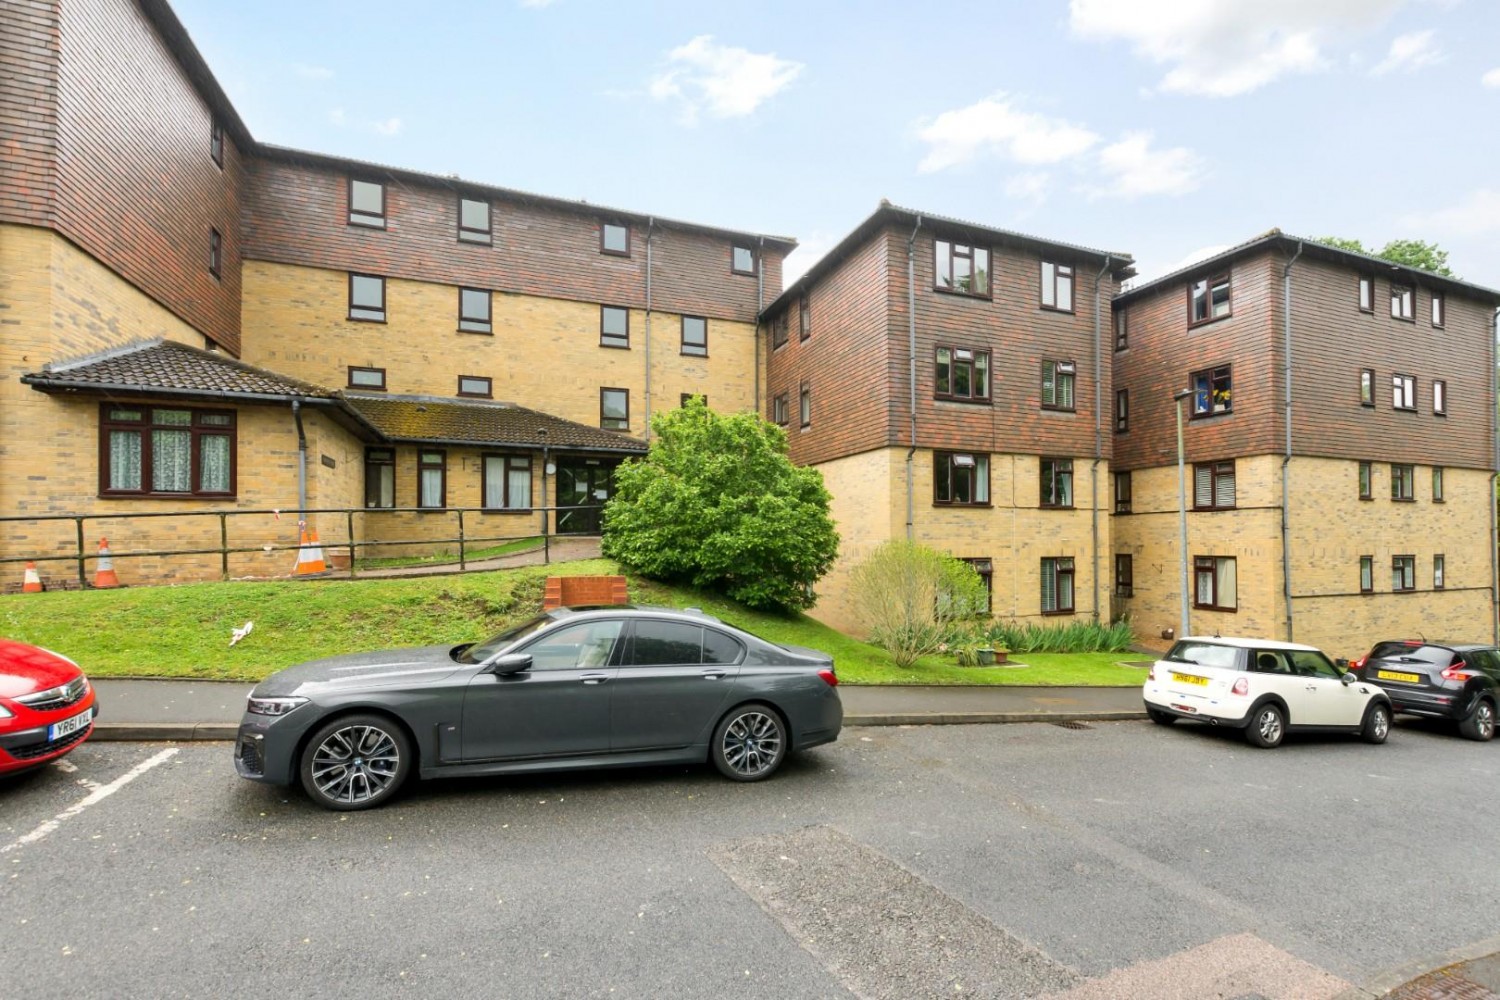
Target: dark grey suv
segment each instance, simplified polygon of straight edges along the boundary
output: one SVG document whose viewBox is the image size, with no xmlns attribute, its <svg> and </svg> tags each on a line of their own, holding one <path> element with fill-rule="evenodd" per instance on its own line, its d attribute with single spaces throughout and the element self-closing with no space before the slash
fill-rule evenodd
<svg viewBox="0 0 1500 1000">
<path fill-rule="evenodd" d="M 1379 641 L 1367 656 L 1350 664 L 1362 679 L 1386 690 L 1396 712 L 1446 719 L 1456 722 L 1462 736 L 1486 742 L 1495 735 L 1496 707 L 1500 702 L 1500 651 L 1488 644 L 1431 642 L 1424 639 Z"/>
<path fill-rule="evenodd" d="M 238 732 L 234 760 L 240 776 L 285 786 L 299 781 L 314 800 L 332 809 L 366 809 L 386 801 L 414 772 L 421 778 L 710 761 L 732 781 L 756 781 L 773 775 L 788 753 L 834 741 L 843 723 L 832 657 L 815 650 L 775 645 L 692 609 L 610 607 L 553 610 L 480 643 L 357 654 L 309 662 L 278 672 L 255 686 Z"/>
</svg>

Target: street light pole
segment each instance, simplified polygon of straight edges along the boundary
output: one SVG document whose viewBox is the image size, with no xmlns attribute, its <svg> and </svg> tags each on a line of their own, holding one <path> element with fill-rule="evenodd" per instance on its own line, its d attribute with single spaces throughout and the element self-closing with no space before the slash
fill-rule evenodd
<svg viewBox="0 0 1500 1000">
<path fill-rule="evenodd" d="M 1179 391 L 1173 396 L 1176 414 L 1177 454 L 1179 507 L 1180 620 L 1178 638 L 1189 636 L 1189 579 L 1188 566 L 1184 443 L 1182 402 L 1194 393 L 1190 387 Z"/>
</svg>

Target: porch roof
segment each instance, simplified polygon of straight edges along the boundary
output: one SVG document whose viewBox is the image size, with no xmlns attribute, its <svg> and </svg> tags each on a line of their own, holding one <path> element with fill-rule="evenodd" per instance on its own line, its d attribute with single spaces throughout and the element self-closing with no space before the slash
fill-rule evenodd
<svg viewBox="0 0 1500 1000">
<path fill-rule="evenodd" d="M 645 442 L 626 435 L 578 423 L 527 408 L 499 402 L 463 401 L 437 397 L 355 393 L 344 391 L 341 398 L 373 429 L 387 441 L 484 447 L 514 447 L 643 455 L 648 450 Z"/>
<path fill-rule="evenodd" d="M 102 394 L 132 394 L 222 398 L 281 403 L 294 399 L 333 401 L 337 395 L 328 388 L 259 368 L 220 354 L 158 338 L 127 344 L 114 349 L 44 366 L 41 371 L 21 376 L 21 381 L 43 392 L 80 392 Z"/>
</svg>

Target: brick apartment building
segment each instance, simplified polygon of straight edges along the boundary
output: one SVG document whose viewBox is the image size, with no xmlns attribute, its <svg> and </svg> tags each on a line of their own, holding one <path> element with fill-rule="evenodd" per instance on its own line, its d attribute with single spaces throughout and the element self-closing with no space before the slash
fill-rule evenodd
<svg viewBox="0 0 1500 1000">
<path fill-rule="evenodd" d="M 820 588 L 819 618 L 842 625 L 854 624 L 846 580 L 851 569 L 876 546 L 891 538 L 910 537 L 973 562 L 990 587 L 993 614 L 1004 617 L 1095 615 L 1108 621 L 1109 485 L 1110 303 L 1122 279 L 1132 273 L 1130 258 L 884 204 L 765 309 L 770 344 L 764 416 L 788 428 L 793 460 L 819 468 L 830 490 L 841 535 L 840 560 Z"/>
<path fill-rule="evenodd" d="M 832 493 L 844 547 L 816 614 L 848 625 L 847 572 L 875 543 L 908 535 L 971 560 L 990 583 L 994 614 L 1018 619 L 1129 614 L 1149 633 L 1176 623 L 1172 390 L 1202 380 L 1205 411 L 1189 422 L 1189 457 L 1208 503 L 1192 514 L 1198 628 L 1286 634 L 1350 650 L 1346 636 L 1429 629 L 1433 614 L 1453 636 L 1487 634 L 1492 625 L 1493 311 L 1500 294 L 1273 235 L 1117 297 L 1131 258 L 883 204 L 785 292 L 781 264 L 796 242 L 268 145 L 252 138 L 165 0 L 18 0 L 0 19 L 0 519 L 0 554 L 0 559 L 38 559 L 49 580 L 79 576 L 76 554 L 107 534 L 117 551 L 202 548 L 201 557 L 121 559 L 125 582 L 286 574 L 301 510 L 326 542 L 492 537 L 539 531 L 542 506 L 594 506 L 550 521 L 550 530 L 592 531 L 618 461 L 646 451 L 650 416 L 701 393 L 717 411 L 756 409 L 787 428 L 794 459 L 820 468 Z M 1283 364 L 1286 292 L 1292 294 L 1292 364 Z M 1292 372 L 1291 445 L 1280 396 Z"/>
<path fill-rule="evenodd" d="M 1293 637 L 1354 657 L 1381 636 L 1434 635 L 1488 638 L 1493 631 L 1496 402 L 1495 325 L 1500 293 L 1273 231 L 1181 271 L 1133 288 L 1115 299 L 1114 531 L 1116 603 L 1144 634 L 1178 628 L 1181 589 L 1175 395 L 1182 390 L 1191 631 Z"/>
</svg>

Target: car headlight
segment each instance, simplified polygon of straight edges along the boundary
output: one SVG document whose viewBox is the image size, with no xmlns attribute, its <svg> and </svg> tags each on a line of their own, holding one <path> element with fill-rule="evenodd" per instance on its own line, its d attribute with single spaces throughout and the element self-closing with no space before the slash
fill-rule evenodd
<svg viewBox="0 0 1500 1000">
<path fill-rule="evenodd" d="M 247 710 L 249 713 L 270 716 L 284 716 L 310 700 L 304 697 L 278 697 L 258 698 L 253 696 L 248 698 Z"/>
</svg>

